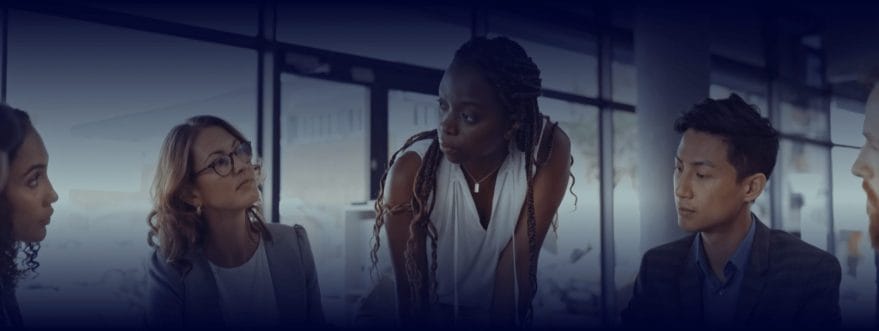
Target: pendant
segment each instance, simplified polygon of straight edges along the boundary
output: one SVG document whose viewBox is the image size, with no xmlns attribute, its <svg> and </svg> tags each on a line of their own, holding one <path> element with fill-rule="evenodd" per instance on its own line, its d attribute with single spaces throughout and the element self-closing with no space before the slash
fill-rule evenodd
<svg viewBox="0 0 879 331">
<path fill-rule="evenodd" d="M 476 183 L 474 187 L 474 193 L 479 193 L 479 188 L 480 184 L 478 183 Z"/>
</svg>

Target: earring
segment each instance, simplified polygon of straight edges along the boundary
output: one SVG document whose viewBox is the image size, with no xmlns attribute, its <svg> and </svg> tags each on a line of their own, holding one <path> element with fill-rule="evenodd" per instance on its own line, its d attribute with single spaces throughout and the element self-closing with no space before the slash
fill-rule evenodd
<svg viewBox="0 0 879 331">
<path fill-rule="evenodd" d="M 198 206 L 196 206 L 196 214 L 199 216 L 201 216 L 202 212 L 202 209 L 200 205 Z"/>
</svg>

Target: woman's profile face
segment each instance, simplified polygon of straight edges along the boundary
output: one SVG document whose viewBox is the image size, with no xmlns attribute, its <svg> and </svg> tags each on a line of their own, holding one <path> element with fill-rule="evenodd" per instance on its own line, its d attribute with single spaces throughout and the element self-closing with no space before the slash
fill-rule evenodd
<svg viewBox="0 0 879 331">
<path fill-rule="evenodd" d="M 458 164 L 480 159 L 498 152 L 501 148 L 508 148 L 507 134 L 511 125 L 508 115 L 501 105 L 494 87 L 489 82 L 477 67 L 457 63 L 453 63 L 446 71 L 441 81 L 439 89 L 439 98 L 440 120 L 438 130 L 440 147 L 449 161 Z"/>
<path fill-rule="evenodd" d="M 252 153 L 247 147 L 249 143 L 241 141 L 223 128 L 214 126 L 203 129 L 197 135 L 193 143 L 191 153 L 192 161 L 190 170 L 194 175 L 196 206 L 218 210 L 241 210 L 246 209 L 258 201 L 259 195 L 255 168 L 252 163 Z"/>
<path fill-rule="evenodd" d="M 13 226 L 13 236 L 16 241 L 31 242 L 37 242 L 43 240 L 46 235 L 46 227 L 49 223 L 53 212 L 52 204 L 59 199 L 47 176 L 48 154 L 41 138 L 34 130 L 30 130 L 25 134 L 23 142 L 10 166 L 6 187 L 3 193 L 11 211 L 11 218 Z"/>
</svg>

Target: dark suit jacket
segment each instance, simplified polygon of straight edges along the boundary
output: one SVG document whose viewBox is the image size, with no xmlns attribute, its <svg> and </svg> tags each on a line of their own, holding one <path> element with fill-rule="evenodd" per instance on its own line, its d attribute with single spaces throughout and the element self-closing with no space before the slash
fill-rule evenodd
<svg viewBox="0 0 879 331">
<path fill-rule="evenodd" d="M 224 319 L 221 311 L 219 291 L 208 261 L 200 249 L 194 249 L 185 256 L 192 264 L 191 270 L 184 275 L 162 258 L 158 251 L 154 252 L 149 266 L 148 285 L 147 325 L 152 328 L 169 328 L 194 327 L 198 329 L 224 326 Z M 300 325 L 320 326 L 324 324 L 320 293 L 316 274 L 315 263 L 304 227 L 269 223 L 265 226 L 273 238 L 264 242 L 275 294 L 281 326 Z"/>
<path fill-rule="evenodd" d="M 841 270 L 838 260 L 832 255 L 806 243 L 784 231 L 770 230 L 757 219 L 755 236 L 733 320 L 733 326 L 800 326 L 810 328 L 839 326 L 841 319 L 839 303 L 839 287 L 841 279 Z M 691 235 L 683 239 L 651 249 L 644 255 L 629 305 L 622 313 L 623 324 L 627 326 L 646 326 L 669 325 L 687 328 L 703 325 L 702 302 L 702 275 L 689 256 L 695 235 Z"/>
</svg>

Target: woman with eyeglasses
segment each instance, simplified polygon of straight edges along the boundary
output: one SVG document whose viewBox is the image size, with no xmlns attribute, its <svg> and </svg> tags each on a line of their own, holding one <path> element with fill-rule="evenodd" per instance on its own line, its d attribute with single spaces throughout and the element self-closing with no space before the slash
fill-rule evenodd
<svg viewBox="0 0 879 331">
<path fill-rule="evenodd" d="M 261 211 L 259 184 L 259 166 L 254 165 L 251 144 L 240 132 L 222 119 L 211 116 L 196 116 L 173 128 L 164 140 L 153 185 L 153 208 L 147 219 L 150 227 L 148 242 L 155 250 L 149 263 L 147 317 L 147 326 L 159 328 L 192 326 L 199 327 L 276 327 L 296 325 L 321 325 L 324 321 L 314 260 L 304 228 L 266 222 Z"/>
</svg>

